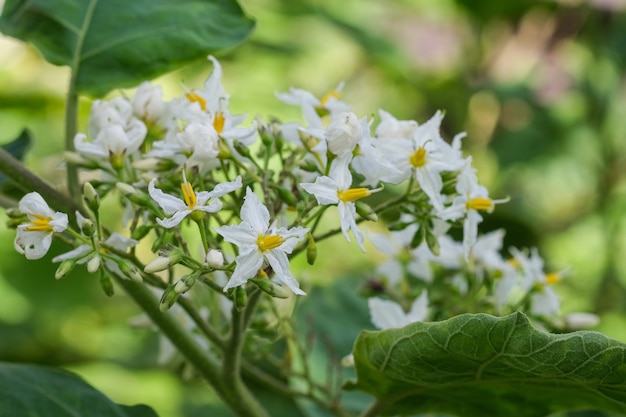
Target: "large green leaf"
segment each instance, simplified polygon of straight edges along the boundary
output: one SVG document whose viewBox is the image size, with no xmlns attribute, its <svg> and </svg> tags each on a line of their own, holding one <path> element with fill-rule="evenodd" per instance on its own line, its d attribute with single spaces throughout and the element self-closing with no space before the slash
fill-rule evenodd
<svg viewBox="0 0 626 417">
<path fill-rule="evenodd" d="M 495 416 L 540 417 L 559 410 L 572 409 L 597 409 L 626 414 L 626 345 L 596 332 L 584 331 L 560 335 L 546 333 L 535 329 L 521 312 L 500 318 L 481 314 L 464 314 L 442 322 L 412 324 L 403 328 L 375 332 L 363 331 L 357 340 L 354 353 L 358 381 L 348 384 L 346 388 L 363 390 L 379 398 L 386 416 L 398 413 L 413 414 L 424 412 L 445 412 L 464 417 Z"/>
<path fill-rule="evenodd" d="M 245 16 L 236 0 L 36 0 L 6 0 L 3 13 L 0 17 L 0 30 L 6 34 L 33 43 L 52 64 L 70 66 L 74 72 L 76 91 L 101 97 L 112 89 L 131 86 L 214 52 L 235 46 L 246 38 L 254 27 L 254 22 Z"/>
<path fill-rule="evenodd" d="M 30 416 L 35 417 L 73 417 L 78 416 L 101 417 L 157 417 L 156 413 L 146 405 L 128 406 L 122 406 L 114 403 L 103 394 L 92 387 L 76 375 L 66 371 L 38 366 L 4 363 L 0 363 L 0 417 Z"/>
</svg>

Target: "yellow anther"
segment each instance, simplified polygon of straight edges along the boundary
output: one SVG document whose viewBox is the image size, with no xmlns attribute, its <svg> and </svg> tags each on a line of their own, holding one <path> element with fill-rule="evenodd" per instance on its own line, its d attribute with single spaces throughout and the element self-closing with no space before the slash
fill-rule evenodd
<svg viewBox="0 0 626 417">
<path fill-rule="evenodd" d="M 546 283 L 549 285 L 553 285 L 561 281 L 562 279 L 561 275 L 558 273 L 549 273 L 547 274 L 546 275 Z"/>
<path fill-rule="evenodd" d="M 185 94 L 185 96 L 189 102 L 197 102 L 200 106 L 202 110 L 206 111 L 206 100 L 196 92 L 189 92 Z"/>
<path fill-rule="evenodd" d="M 221 112 L 216 112 L 213 122 L 213 126 L 218 134 L 222 133 L 224 127 L 225 121 L 224 113 L 220 111 Z"/>
<path fill-rule="evenodd" d="M 415 152 L 410 158 L 410 163 L 411 163 L 413 167 L 418 168 L 422 167 L 425 165 L 426 161 L 426 156 L 427 150 L 423 147 L 419 147 Z"/>
<path fill-rule="evenodd" d="M 347 202 L 352 202 L 371 195 L 371 191 L 366 188 L 355 188 L 342 191 L 338 191 L 337 194 L 340 201 Z"/>
<path fill-rule="evenodd" d="M 194 210 L 197 204 L 197 198 L 192 186 L 187 180 L 185 173 L 183 168 L 182 175 L 183 173 L 183 184 L 182 182 L 181 187 L 183 194 L 184 200 L 190 210 Z"/>
<path fill-rule="evenodd" d="M 471 209 L 491 212 L 494 208 L 494 204 L 493 200 L 483 197 L 477 197 L 467 201 L 466 206 L 467 210 Z"/>
<path fill-rule="evenodd" d="M 49 223 L 51 219 L 47 217 L 37 214 L 32 215 L 37 219 L 31 220 L 32 225 L 25 228 L 24 231 L 44 231 L 48 232 L 53 230 L 53 227 Z"/>
<path fill-rule="evenodd" d="M 323 96 L 320 100 L 320 107 L 325 107 L 327 103 L 331 98 L 340 99 L 341 97 L 341 93 L 335 90 L 331 90 Z"/>
<path fill-rule="evenodd" d="M 259 235 L 257 242 L 258 247 L 261 251 L 265 251 L 277 248 L 284 242 L 283 236 L 279 235 Z"/>
<path fill-rule="evenodd" d="M 519 269 L 521 268 L 521 264 L 520 263 L 517 259 L 513 258 L 509 258 L 507 261 L 508 263 L 514 267 L 514 268 Z"/>
</svg>

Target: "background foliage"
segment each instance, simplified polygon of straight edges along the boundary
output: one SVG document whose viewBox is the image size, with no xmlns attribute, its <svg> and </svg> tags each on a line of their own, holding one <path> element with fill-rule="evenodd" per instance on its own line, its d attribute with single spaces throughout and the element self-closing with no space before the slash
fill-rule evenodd
<svg viewBox="0 0 626 417">
<path fill-rule="evenodd" d="M 286 0 L 244 0 L 243 7 L 258 23 L 250 42 L 221 57 L 233 112 L 257 112 L 278 117 L 284 121 L 299 118 L 298 110 L 280 104 L 272 94 L 296 86 L 321 94 L 345 79 L 345 102 L 354 103 L 356 114 L 373 114 L 380 107 L 403 119 L 425 120 L 438 108 L 446 111 L 443 128 L 449 137 L 460 131 L 468 131 L 464 149 L 473 156 L 481 176 L 495 198 L 509 196 L 512 202 L 501 206 L 484 222 L 483 231 L 505 226 L 509 245 L 538 246 L 553 271 L 571 267 L 571 275 L 555 289 L 562 295 L 564 311 L 594 311 L 601 314 L 600 331 L 625 342 L 626 276 L 626 200 L 626 101 L 624 75 L 626 55 L 626 3 L 619 0 L 494 2 L 459 0 L 423 1 L 325 0 L 294 2 Z M 139 312 L 121 294 L 107 300 L 94 279 L 77 268 L 69 278 L 56 282 L 50 258 L 65 249 L 56 246 L 43 261 L 29 262 L 13 253 L 13 232 L 0 225 L 0 360 L 60 365 L 79 372 L 118 403 L 149 403 L 162 416 L 202 416 L 210 406 L 210 397 L 194 395 L 205 386 L 181 385 L 171 373 L 154 369 L 158 344 L 157 336 L 146 330 L 129 329 L 126 322 Z M 0 144 L 13 140 L 27 126 L 33 133 L 34 145 L 25 158 L 28 166 L 61 188 L 64 178 L 59 166 L 63 144 L 63 102 L 69 75 L 68 70 L 46 64 L 33 48 L 0 36 Z M 320 245 L 317 268 L 309 273 L 322 283 L 341 275 L 364 275 L 371 261 L 349 247 L 350 264 L 332 255 L 338 250 L 330 245 Z M 158 80 L 170 97 L 181 92 L 180 82 L 199 87 L 211 69 L 204 60 Z M 316 330 L 316 321 L 331 326 L 311 308 L 302 321 L 315 333 L 334 335 L 333 330 Z M 85 123 L 90 100 L 81 101 Z M 337 359 L 348 352 L 334 352 Z"/>
</svg>

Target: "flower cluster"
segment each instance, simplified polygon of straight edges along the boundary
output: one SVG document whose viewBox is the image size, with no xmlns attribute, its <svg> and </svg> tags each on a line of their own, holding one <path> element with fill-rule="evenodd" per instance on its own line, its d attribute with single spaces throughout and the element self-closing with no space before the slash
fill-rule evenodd
<svg viewBox="0 0 626 417">
<path fill-rule="evenodd" d="M 559 315 L 559 302 L 551 286 L 560 280 L 559 274 L 546 274 L 536 250 L 503 252 L 503 230 L 479 236 L 478 225 L 503 199 L 492 199 L 478 180 L 470 157 L 464 156 L 461 149 L 462 133 L 448 140 L 441 136 L 442 111 L 423 123 L 398 119 L 382 109 L 375 118 L 357 116 L 341 98 L 343 83 L 320 99 L 306 90 L 295 89 L 275 95 L 284 103 L 301 107 L 303 122 L 269 123 L 258 117 L 246 126 L 246 115 L 233 115 L 229 109 L 230 98 L 222 83 L 222 69 L 217 59 L 210 57 L 214 70 L 201 89 L 187 89 L 183 95 L 166 102 L 159 87 L 147 82 L 140 85 L 133 97 L 93 102 L 87 132 L 75 135 L 75 152 L 67 153 L 67 161 L 85 170 L 100 170 L 101 179 L 85 187 L 85 200 L 89 210 L 77 215 L 77 228 L 69 227 L 67 215 L 53 212 L 36 192 L 25 196 L 18 207 L 27 220 L 18 226 L 15 248 L 32 260 L 47 253 L 53 235 L 62 235 L 76 248 L 53 260 L 62 263 L 56 277 L 65 276 L 74 264 L 86 263 L 90 272 L 100 271 L 123 278 L 136 278 L 162 290 L 161 307 L 166 311 L 199 281 L 233 302 L 236 309 L 245 305 L 248 294 L 259 289 L 276 298 L 305 293 L 306 283 L 299 282 L 291 272 L 290 259 L 305 252 L 309 263 L 315 262 L 316 246 L 331 235 L 343 234 L 348 242 L 353 238 L 363 252 L 370 242 L 388 256 L 368 285 L 373 324 L 381 328 L 402 326 L 412 321 L 445 318 L 468 310 L 501 313 L 520 308 L 534 316 L 546 319 Z M 101 223 L 99 200 L 115 194 L 124 204 L 122 222 L 111 231 Z M 158 256 L 146 265 L 135 256 L 133 247 L 147 241 Z M 337 206 L 339 223 L 328 231 L 330 217 L 323 216 L 330 206 Z M 376 228 L 388 227 L 384 233 L 365 233 L 361 224 L 367 221 L 377 223 Z M 447 232 L 453 225 L 463 230 L 462 240 L 454 240 Z M 199 249 L 188 244 L 194 235 L 201 243 Z M 103 286 L 110 292 L 110 283 L 103 278 Z M 124 230 L 128 237 L 115 233 Z"/>
</svg>

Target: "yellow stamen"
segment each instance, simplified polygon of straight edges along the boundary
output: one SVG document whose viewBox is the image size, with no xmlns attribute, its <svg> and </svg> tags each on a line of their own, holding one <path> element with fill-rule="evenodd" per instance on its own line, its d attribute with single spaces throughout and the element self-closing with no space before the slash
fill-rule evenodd
<svg viewBox="0 0 626 417">
<path fill-rule="evenodd" d="M 283 236 L 279 235 L 259 235 L 257 240 L 257 244 L 260 250 L 263 251 L 274 249 L 280 246 L 284 241 Z"/>
<path fill-rule="evenodd" d="M 37 214 L 32 215 L 37 219 L 31 220 L 32 225 L 25 228 L 24 231 L 46 231 L 48 232 L 53 231 L 53 226 L 49 225 L 51 219 L 47 217 Z"/>
<path fill-rule="evenodd" d="M 546 283 L 549 285 L 553 285 L 561 281 L 562 279 L 561 275 L 558 273 L 549 273 L 547 274 L 546 275 Z"/>
<path fill-rule="evenodd" d="M 518 261 L 514 258 L 509 258 L 507 261 L 508 263 L 514 267 L 514 268 L 519 269 L 521 268 L 521 265 L 519 261 Z"/>
<path fill-rule="evenodd" d="M 206 111 L 206 100 L 197 93 L 195 92 L 189 92 L 185 94 L 185 96 L 189 102 L 198 102 L 202 110 Z"/>
<path fill-rule="evenodd" d="M 411 155 L 410 159 L 410 163 L 411 163 L 413 167 L 418 168 L 422 167 L 425 165 L 426 161 L 426 149 L 423 147 L 419 147 L 413 155 Z"/>
<path fill-rule="evenodd" d="M 192 186 L 187 180 L 183 169 L 183 184 L 182 182 L 181 187 L 183 194 L 185 203 L 186 203 L 190 210 L 194 210 L 196 206 L 197 202 L 197 198 Z"/>
<path fill-rule="evenodd" d="M 371 195 L 371 191 L 366 188 L 355 188 L 342 191 L 338 191 L 337 194 L 339 199 L 344 202 L 352 202 Z"/>
<path fill-rule="evenodd" d="M 494 208 L 494 203 L 491 199 L 483 197 L 477 197 L 470 200 L 466 202 L 466 207 L 469 211 L 469 209 L 479 210 L 491 212 Z"/>
<path fill-rule="evenodd" d="M 218 134 L 221 134 L 223 130 L 225 122 L 225 118 L 223 112 L 216 112 L 213 122 L 213 126 Z"/>
<path fill-rule="evenodd" d="M 341 93 L 335 90 L 331 90 L 323 96 L 320 100 L 320 107 L 324 107 L 331 98 L 340 99 L 341 97 Z"/>
</svg>

